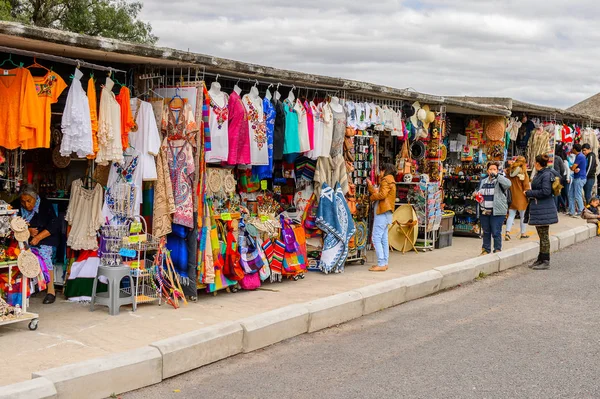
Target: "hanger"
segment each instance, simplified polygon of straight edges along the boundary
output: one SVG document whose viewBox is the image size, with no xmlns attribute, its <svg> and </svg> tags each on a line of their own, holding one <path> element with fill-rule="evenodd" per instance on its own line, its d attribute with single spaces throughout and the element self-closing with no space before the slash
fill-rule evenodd
<svg viewBox="0 0 600 399">
<path fill-rule="evenodd" d="M 51 70 L 46 67 L 42 65 L 37 62 L 36 57 L 34 57 L 33 60 L 34 61 L 33 64 L 29 65 L 26 69 L 30 69 L 35 68 L 42 69 L 47 71 L 50 72 Z M 78 69 L 79 67 L 79 61 L 78 63 Z"/>
<path fill-rule="evenodd" d="M 16 68 L 21 68 L 23 67 L 23 63 L 22 62 L 18 65 L 13 62 L 12 58 L 12 54 L 9 54 L 9 57 L 3 61 L 0 65 L 1 68 L 5 63 L 9 62 L 11 64 Z M 13 76 L 17 76 L 14 74 L 9 74 L 7 70 L 5 70 L 4 73 L 0 74 L 0 77 Z"/>
</svg>

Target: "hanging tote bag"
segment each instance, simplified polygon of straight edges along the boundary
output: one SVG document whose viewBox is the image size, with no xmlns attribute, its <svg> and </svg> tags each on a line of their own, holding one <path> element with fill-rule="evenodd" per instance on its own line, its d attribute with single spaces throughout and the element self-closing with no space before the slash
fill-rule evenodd
<svg viewBox="0 0 600 399">
<path fill-rule="evenodd" d="M 297 250 L 294 252 L 286 252 L 284 256 L 283 268 L 286 274 L 298 274 L 307 268 L 307 259 L 306 238 L 304 228 L 300 226 L 292 228 L 290 226 L 297 244 Z"/>
<path fill-rule="evenodd" d="M 298 249 L 297 244 L 293 229 L 292 229 L 290 221 L 286 219 L 283 215 L 280 215 L 280 220 L 282 228 L 282 232 L 281 232 L 286 252 L 291 253 L 295 253 Z"/>
<path fill-rule="evenodd" d="M 265 262 L 260 254 L 254 238 L 246 231 L 243 221 L 240 224 L 239 246 L 240 258 L 240 263 L 246 275 L 255 273 L 261 269 Z"/>
<path fill-rule="evenodd" d="M 238 248 L 238 244 L 233 233 L 233 228 L 230 220 L 227 224 L 227 232 L 226 247 L 225 258 L 224 273 L 226 277 L 234 281 L 239 281 L 243 279 L 244 275 L 244 271 L 240 264 L 240 254 Z"/>
</svg>

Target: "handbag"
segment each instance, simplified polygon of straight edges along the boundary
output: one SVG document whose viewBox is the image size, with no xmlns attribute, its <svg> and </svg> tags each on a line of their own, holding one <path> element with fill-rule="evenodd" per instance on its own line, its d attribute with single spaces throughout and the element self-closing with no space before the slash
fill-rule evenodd
<svg viewBox="0 0 600 399">
<path fill-rule="evenodd" d="M 261 280 L 258 273 L 254 273 L 252 274 L 246 274 L 243 279 L 239 282 L 241 288 L 245 290 L 255 290 L 261 287 Z"/>
<path fill-rule="evenodd" d="M 296 239 L 294 235 L 294 232 L 291 226 L 290 221 L 286 219 L 283 215 L 280 215 L 280 220 L 282 228 L 282 233 L 283 241 L 285 245 L 285 251 L 291 253 L 296 252 L 298 248 L 297 247 Z"/>
<path fill-rule="evenodd" d="M 291 274 L 298 273 L 306 269 L 307 265 L 307 259 L 306 238 L 304 229 L 300 226 L 292 228 L 293 233 L 297 243 L 297 250 L 293 252 L 286 252 L 284 255 L 283 267 L 286 273 Z"/>
</svg>

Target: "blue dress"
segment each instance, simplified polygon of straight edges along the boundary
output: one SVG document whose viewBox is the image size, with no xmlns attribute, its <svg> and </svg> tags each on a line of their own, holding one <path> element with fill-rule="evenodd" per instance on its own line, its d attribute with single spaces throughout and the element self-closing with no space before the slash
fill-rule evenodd
<svg viewBox="0 0 600 399">
<path fill-rule="evenodd" d="M 263 98 L 263 109 L 266 128 L 268 151 L 269 165 L 253 166 L 253 175 L 257 176 L 259 180 L 268 179 L 272 178 L 273 166 L 273 153 L 274 133 L 276 112 L 273 104 L 267 98 Z"/>
</svg>

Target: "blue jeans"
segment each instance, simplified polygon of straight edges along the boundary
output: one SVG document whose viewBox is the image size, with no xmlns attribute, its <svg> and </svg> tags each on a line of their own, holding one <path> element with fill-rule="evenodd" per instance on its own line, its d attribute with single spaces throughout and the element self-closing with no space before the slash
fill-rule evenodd
<svg viewBox="0 0 600 399">
<path fill-rule="evenodd" d="M 583 189 L 587 179 L 574 178 L 571 183 L 569 189 L 569 214 L 574 215 L 582 213 L 584 209 L 583 196 Z M 577 211 L 575 210 L 577 205 Z"/>
<path fill-rule="evenodd" d="M 382 214 L 375 214 L 374 219 L 372 236 L 372 240 L 377 257 L 378 266 L 387 266 L 389 258 L 388 229 L 392 221 L 392 212 L 389 211 Z"/>
<path fill-rule="evenodd" d="M 585 198 L 586 203 L 589 204 L 590 200 L 591 200 L 592 196 L 593 187 L 596 182 L 596 177 L 591 177 L 593 178 L 587 178 L 587 179 L 584 186 Z"/>
<path fill-rule="evenodd" d="M 491 242 L 493 236 L 494 244 L 494 251 L 502 251 L 502 227 L 504 222 L 505 216 L 481 215 L 480 216 L 481 227 L 483 231 L 483 244 L 482 249 L 491 254 Z"/>
</svg>

